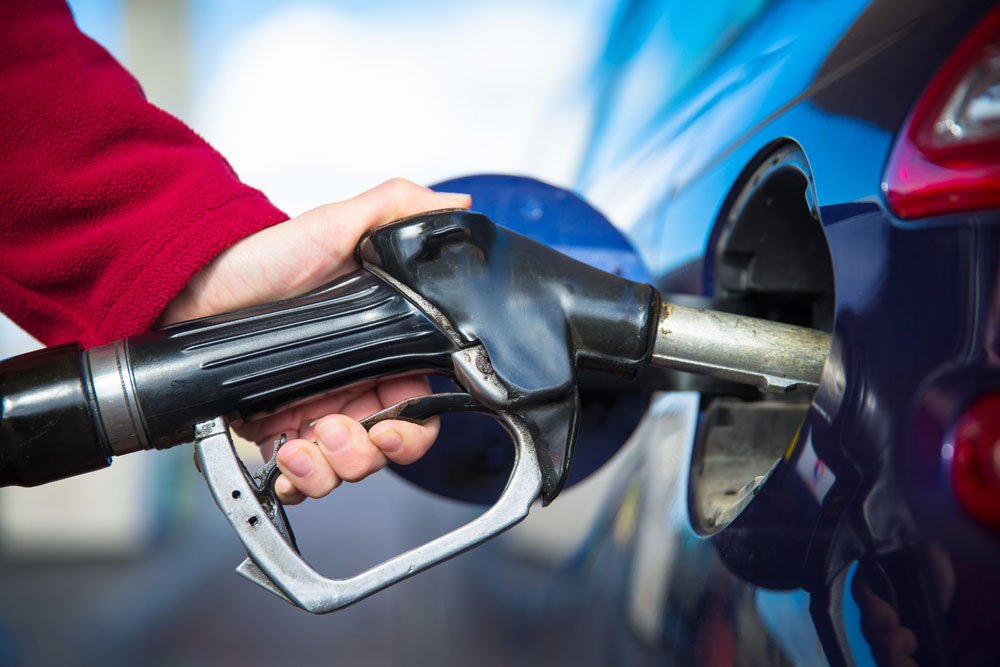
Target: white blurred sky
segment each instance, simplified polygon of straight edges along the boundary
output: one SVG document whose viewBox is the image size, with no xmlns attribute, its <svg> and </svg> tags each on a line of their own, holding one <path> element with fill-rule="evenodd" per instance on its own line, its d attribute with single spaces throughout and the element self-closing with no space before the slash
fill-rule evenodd
<svg viewBox="0 0 1000 667">
<path fill-rule="evenodd" d="M 426 184 L 471 173 L 498 172 L 531 175 L 560 185 L 571 185 L 587 130 L 586 83 L 605 39 L 614 4 L 604 0 L 469 3 L 443 0 L 417 4 L 379 0 L 336 3 L 220 0 L 188 3 L 182 33 L 176 36 L 188 76 L 178 99 L 157 99 L 157 84 L 137 72 L 152 100 L 180 116 L 226 156 L 246 182 L 262 190 L 291 215 L 325 202 L 345 198 L 391 177 L 404 176 Z M 157 5 L 149 0 L 71 0 L 80 27 L 130 67 L 145 42 L 133 34 L 137 22 L 128 19 L 129 12 Z M 28 349 L 33 343 L 8 322 L 0 321 L 0 359 Z M 175 57 L 166 53 L 143 54 L 145 59 Z"/>
<path fill-rule="evenodd" d="M 281 8 L 229 40 L 199 82 L 190 122 L 231 160 L 245 180 L 264 189 L 279 204 L 293 213 L 326 200 L 344 198 L 396 174 L 426 183 L 476 172 L 524 173 L 566 185 L 574 173 L 585 130 L 581 93 L 604 31 L 594 24 L 595 13 L 578 4 L 505 3 L 454 4 L 450 11 L 396 12 L 387 4 L 383 11 L 354 12 L 330 6 L 295 4 Z"/>
</svg>

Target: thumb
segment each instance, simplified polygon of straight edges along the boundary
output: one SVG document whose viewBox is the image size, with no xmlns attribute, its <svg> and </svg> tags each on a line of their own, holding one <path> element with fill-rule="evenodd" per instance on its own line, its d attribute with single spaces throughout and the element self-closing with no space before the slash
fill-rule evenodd
<svg viewBox="0 0 1000 667">
<path fill-rule="evenodd" d="M 471 207 L 471 198 L 468 194 L 450 193 L 439 193 L 408 180 L 396 177 L 341 203 L 342 210 L 337 212 L 340 223 L 349 228 L 356 240 L 369 229 L 402 218 L 433 210 L 460 208 L 465 209 Z"/>
<path fill-rule="evenodd" d="M 287 221 L 253 234 L 225 250 L 200 271 L 167 308 L 161 317 L 162 324 L 218 313 L 303 294 L 354 268 L 353 251 L 359 239 L 367 230 L 394 220 L 427 211 L 470 207 L 470 195 L 438 193 L 407 180 L 396 178 L 388 181 L 351 199 L 319 207 Z"/>
</svg>

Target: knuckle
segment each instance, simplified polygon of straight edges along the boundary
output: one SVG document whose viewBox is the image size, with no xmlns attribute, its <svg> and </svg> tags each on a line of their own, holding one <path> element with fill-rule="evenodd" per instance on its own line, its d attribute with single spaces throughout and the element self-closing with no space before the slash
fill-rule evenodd
<svg viewBox="0 0 1000 667">
<path fill-rule="evenodd" d="M 435 416 L 423 424 L 422 431 L 427 441 L 427 447 L 429 447 L 436 439 L 440 433 L 441 422 L 440 417 Z"/>
<path fill-rule="evenodd" d="M 421 425 L 411 425 L 413 431 L 408 433 L 406 438 L 407 442 L 411 444 L 411 449 L 421 455 L 427 451 L 434 443 L 438 435 L 440 424 L 436 417 L 434 420 Z"/>
<path fill-rule="evenodd" d="M 343 480 L 351 483 L 360 481 L 380 468 L 378 464 L 378 456 L 373 452 L 366 452 L 366 454 L 353 457 L 348 461 L 344 461 L 339 463 L 336 469 L 337 475 Z"/>
<path fill-rule="evenodd" d="M 397 193 L 406 190 L 416 185 L 413 182 L 401 177 L 393 177 L 384 182 L 382 186 L 392 193 Z"/>
<path fill-rule="evenodd" d="M 310 480 L 310 484 L 299 484 L 299 491 L 310 498 L 316 499 L 324 497 L 332 491 L 336 485 L 332 476 L 324 475 L 322 479 Z"/>
<path fill-rule="evenodd" d="M 323 497 L 329 493 L 332 489 L 332 487 L 317 486 L 315 487 L 311 487 L 307 490 L 303 491 L 307 496 L 314 499 L 318 499 Z"/>
<path fill-rule="evenodd" d="M 340 478 L 347 482 L 351 482 L 352 483 L 360 481 L 366 477 L 368 473 L 368 469 L 352 465 L 343 470 L 338 470 L 338 474 Z"/>
<path fill-rule="evenodd" d="M 414 462 L 420 458 L 423 452 L 417 452 L 405 447 L 390 455 L 389 457 L 394 463 L 402 465 L 407 465 Z"/>
</svg>

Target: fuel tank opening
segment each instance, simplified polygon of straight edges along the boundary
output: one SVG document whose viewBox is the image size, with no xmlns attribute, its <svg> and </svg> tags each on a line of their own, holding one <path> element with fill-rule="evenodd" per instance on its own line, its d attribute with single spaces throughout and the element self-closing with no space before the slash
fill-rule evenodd
<svg viewBox="0 0 1000 667">
<path fill-rule="evenodd" d="M 785 143 L 762 154 L 762 159 L 750 166 L 731 195 L 716 225 L 713 270 L 705 282 L 717 302 L 739 313 L 832 332 L 834 311 L 834 279 L 831 257 L 819 214 L 811 171 L 801 147 L 793 143 Z M 720 386 L 702 394 L 702 417 L 693 452 L 689 480 L 689 511 L 695 531 L 712 536 L 730 524 L 752 500 L 777 465 L 794 444 L 813 397 L 813 391 L 784 394 L 748 393 L 743 389 Z"/>
</svg>

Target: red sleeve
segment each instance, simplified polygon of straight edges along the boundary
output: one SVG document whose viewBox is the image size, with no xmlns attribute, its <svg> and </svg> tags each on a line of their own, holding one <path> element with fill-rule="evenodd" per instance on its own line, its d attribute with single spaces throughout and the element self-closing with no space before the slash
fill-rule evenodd
<svg viewBox="0 0 1000 667">
<path fill-rule="evenodd" d="M 148 329 L 168 303 L 201 267 L 236 240 L 287 218 L 259 192 L 241 183 L 225 160 L 184 124 L 147 102 L 138 84 L 103 48 L 79 32 L 65 2 L 50 0 L 28 2 L 1 0 L 0 11 L 0 310 L 47 345 L 78 340 L 88 347 Z"/>
</svg>

